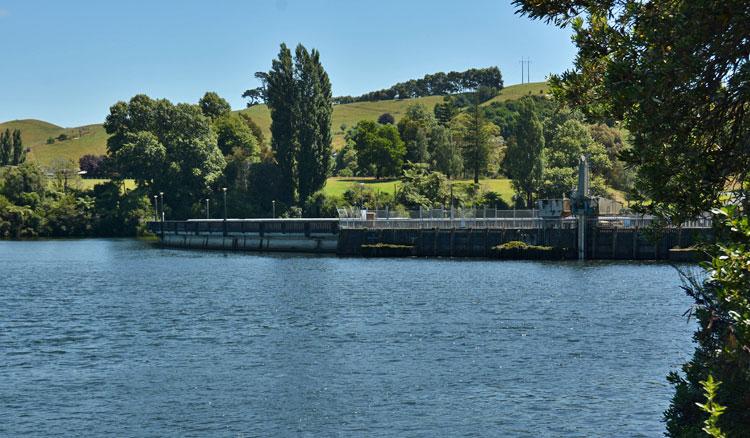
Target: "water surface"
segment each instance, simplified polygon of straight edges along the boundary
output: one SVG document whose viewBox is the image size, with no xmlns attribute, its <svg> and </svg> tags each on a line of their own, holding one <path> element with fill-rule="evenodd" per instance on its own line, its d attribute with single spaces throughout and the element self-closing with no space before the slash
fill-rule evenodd
<svg viewBox="0 0 750 438">
<path fill-rule="evenodd" d="M 691 302 L 680 290 L 678 273 L 668 265 L 636 263 L 518 262 L 409 259 L 351 259 L 324 257 L 230 254 L 157 249 L 135 240 L 86 240 L 78 241 L 0 242 L 0 429 L 0 435 L 93 436 L 605 436 L 660 436 L 665 428 L 660 420 L 673 392 L 664 376 L 690 357 L 693 326 L 682 315 Z"/>
</svg>

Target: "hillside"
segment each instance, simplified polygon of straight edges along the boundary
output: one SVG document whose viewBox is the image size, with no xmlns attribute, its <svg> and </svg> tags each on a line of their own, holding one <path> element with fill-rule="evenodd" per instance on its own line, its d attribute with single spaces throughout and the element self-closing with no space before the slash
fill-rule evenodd
<svg viewBox="0 0 750 438">
<path fill-rule="evenodd" d="M 31 148 L 29 159 L 47 166 L 60 159 L 70 159 L 77 162 L 79 157 L 86 154 L 105 154 L 107 135 L 101 124 L 96 124 L 71 128 L 63 128 L 40 120 L 18 120 L 0 124 L 0 130 L 11 129 L 21 129 L 25 146 Z M 334 106 L 332 126 L 334 135 L 333 144 L 336 149 L 344 145 L 344 132 L 340 129 L 343 123 L 347 128 L 364 119 L 374 120 L 384 112 L 391 113 L 397 121 L 404 115 L 408 106 L 417 103 L 423 104 L 430 108 L 443 100 L 443 96 L 431 96 L 413 99 L 377 101 L 373 102 L 361 102 Z M 487 105 L 493 102 L 517 99 L 530 94 L 539 94 L 548 88 L 545 82 L 507 86 L 498 96 L 483 104 Z M 258 105 L 241 111 L 250 115 L 253 119 L 265 132 L 266 138 L 270 139 L 270 113 L 266 105 Z M 65 134 L 70 138 L 62 141 L 57 140 L 52 144 L 47 144 L 47 138 L 56 138 L 61 134 Z"/>
</svg>

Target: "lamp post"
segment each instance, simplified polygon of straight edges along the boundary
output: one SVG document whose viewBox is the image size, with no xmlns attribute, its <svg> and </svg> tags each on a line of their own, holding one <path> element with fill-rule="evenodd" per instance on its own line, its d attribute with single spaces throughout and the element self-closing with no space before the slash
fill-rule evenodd
<svg viewBox="0 0 750 438">
<path fill-rule="evenodd" d="M 272 200 L 272 218 L 275 219 L 275 200 Z"/>
<path fill-rule="evenodd" d="M 161 215 L 162 223 L 165 219 L 164 202 L 164 192 L 160 192 L 159 195 L 160 195 L 161 205 L 162 206 L 161 211 Z"/>
<path fill-rule="evenodd" d="M 207 198 L 205 199 L 206 207 L 206 219 L 209 220 L 210 218 L 210 211 L 209 204 L 210 200 Z"/>
<path fill-rule="evenodd" d="M 224 209 L 224 219 L 226 222 L 227 218 L 227 188 L 225 187 L 223 188 L 222 189 L 223 193 Z"/>
<path fill-rule="evenodd" d="M 158 196 L 156 195 L 153 196 L 154 200 L 154 219 L 157 223 L 159 221 L 158 216 L 159 218 L 158 203 Z"/>
<path fill-rule="evenodd" d="M 227 237 L 227 199 L 226 197 L 227 189 L 225 186 L 223 189 L 222 187 L 223 194 L 224 208 L 223 229 L 223 235 Z"/>
</svg>

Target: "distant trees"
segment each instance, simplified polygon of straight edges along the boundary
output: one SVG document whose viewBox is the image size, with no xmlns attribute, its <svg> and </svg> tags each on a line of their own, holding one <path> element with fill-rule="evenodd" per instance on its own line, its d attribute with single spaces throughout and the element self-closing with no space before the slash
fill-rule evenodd
<svg viewBox="0 0 750 438">
<path fill-rule="evenodd" d="M 504 164 L 505 173 L 509 177 L 516 192 L 524 194 L 527 208 L 532 208 L 533 202 L 533 195 L 541 183 L 543 172 L 543 161 L 544 141 L 543 126 L 536 113 L 533 104 L 527 100 L 520 108 L 518 116 L 518 121 L 515 127 L 513 136 L 508 143 Z"/>
<path fill-rule="evenodd" d="M 362 120 L 347 135 L 347 140 L 356 152 L 357 165 L 361 172 L 366 172 L 377 178 L 388 176 L 396 176 L 400 173 L 406 153 L 406 148 L 395 126 L 391 125 L 381 125 L 372 121 Z"/>
<path fill-rule="evenodd" d="M 311 53 L 301 44 L 296 47 L 294 59 L 286 45 L 282 44 L 278 57 L 272 63 L 272 68 L 268 73 L 257 75 L 263 78 L 265 85 L 264 94 L 271 113 L 272 145 L 284 187 L 281 200 L 287 207 L 303 201 L 324 185 L 330 165 L 331 149 L 331 131 L 332 99 L 330 81 L 320 61 L 319 51 L 313 49 Z"/>
<path fill-rule="evenodd" d="M 425 75 L 422 79 L 412 80 L 396 84 L 389 88 L 372 92 L 357 97 L 347 96 L 337 97 L 333 100 L 339 104 L 367 101 L 402 99 L 436 95 L 445 95 L 476 90 L 481 87 L 498 91 L 502 89 L 503 83 L 501 72 L 496 66 L 486 68 L 473 68 L 460 73 L 454 71 L 447 73 L 441 72 Z"/>
<path fill-rule="evenodd" d="M 7 128 L 4 132 L 0 133 L 0 165 L 18 165 L 24 162 L 26 153 L 23 144 L 21 133 L 21 131 L 17 129 L 12 131 Z"/>
</svg>

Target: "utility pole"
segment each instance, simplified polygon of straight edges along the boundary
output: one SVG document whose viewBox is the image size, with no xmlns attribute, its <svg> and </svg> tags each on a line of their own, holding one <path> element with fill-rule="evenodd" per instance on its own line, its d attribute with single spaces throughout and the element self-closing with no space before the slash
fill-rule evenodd
<svg viewBox="0 0 750 438">
<path fill-rule="evenodd" d="M 528 83 L 530 83 L 530 66 L 531 62 L 530 59 L 522 59 L 520 62 L 521 66 L 521 70 L 522 76 L 521 84 Z M 526 80 L 524 83 L 524 64 L 526 68 Z"/>
<path fill-rule="evenodd" d="M 527 73 L 526 77 L 527 83 L 530 83 L 530 65 L 531 63 L 530 59 L 527 59 L 526 64 L 527 62 Z"/>
</svg>

